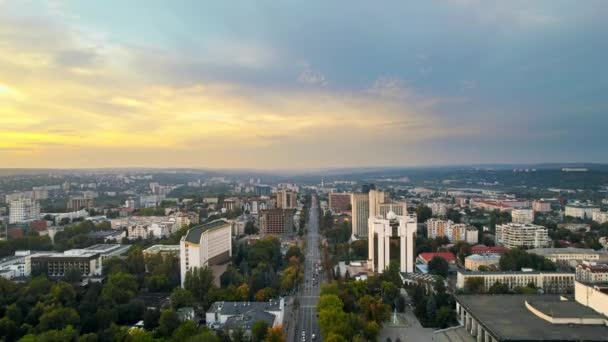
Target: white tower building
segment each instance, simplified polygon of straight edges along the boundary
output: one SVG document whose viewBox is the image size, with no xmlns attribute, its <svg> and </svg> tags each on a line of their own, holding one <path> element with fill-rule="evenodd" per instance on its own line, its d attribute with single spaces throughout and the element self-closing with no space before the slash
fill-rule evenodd
<svg viewBox="0 0 608 342">
<path fill-rule="evenodd" d="M 372 270 L 375 270 L 375 258 L 376 240 L 378 253 L 377 262 L 377 272 L 381 273 L 390 265 L 390 238 L 394 236 L 399 237 L 400 243 L 400 272 L 414 273 L 414 238 L 417 228 L 417 219 L 416 215 L 407 215 L 399 216 L 392 211 L 386 214 L 386 219 L 381 216 L 370 217 L 368 221 L 369 261 Z M 373 238 L 377 235 L 376 239 Z"/>
</svg>

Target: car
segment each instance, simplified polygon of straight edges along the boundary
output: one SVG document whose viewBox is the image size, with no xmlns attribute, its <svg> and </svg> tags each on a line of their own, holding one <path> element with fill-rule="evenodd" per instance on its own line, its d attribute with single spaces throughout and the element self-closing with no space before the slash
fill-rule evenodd
<svg viewBox="0 0 608 342">
<path fill-rule="evenodd" d="M 313 333 L 311 337 L 313 341 L 314 340 L 316 339 L 316 338 L 315 334 Z"/>
</svg>

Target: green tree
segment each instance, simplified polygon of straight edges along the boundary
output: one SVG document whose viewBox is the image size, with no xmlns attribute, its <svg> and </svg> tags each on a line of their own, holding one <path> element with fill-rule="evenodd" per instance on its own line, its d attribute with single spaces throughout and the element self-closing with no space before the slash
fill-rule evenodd
<svg viewBox="0 0 608 342">
<path fill-rule="evenodd" d="M 269 324 L 264 321 L 259 320 L 255 322 L 252 327 L 252 341 L 255 342 L 260 342 L 264 340 L 267 334 L 269 328 Z"/>
<path fill-rule="evenodd" d="M 107 284 L 104 287 L 102 291 L 102 295 L 106 298 L 114 301 L 119 304 L 124 304 L 128 302 L 136 295 L 138 289 L 138 285 L 137 280 L 133 275 L 126 273 L 119 272 L 119 273 L 112 274 L 109 276 Z"/>
<path fill-rule="evenodd" d="M 180 288 L 176 288 L 172 293 L 170 298 L 171 298 L 172 309 L 178 309 L 182 307 L 189 307 L 194 305 L 195 299 L 193 294 L 189 290 Z"/>
<path fill-rule="evenodd" d="M 449 275 L 448 274 L 449 267 L 448 263 L 444 258 L 436 256 L 429 261 L 428 266 L 428 270 L 429 274 L 439 275 L 445 278 Z"/>
<path fill-rule="evenodd" d="M 475 294 L 479 294 L 483 293 L 484 288 L 484 279 L 481 277 L 470 277 L 466 279 L 464 287 L 465 291 L 469 293 Z"/>
<path fill-rule="evenodd" d="M 488 289 L 488 293 L 491 294 L 507 294 L 511 291 L 509 291 L 509 287 L 505 284 L 502 283 L 498 281 L 497 281 Z"/>
<path fill-rule="evenodd" d="M 436 326 L 437 326 L 442 329 L 446 328 L 451 324 L 449 323 L 455 320 L 455 311 L 450 308 L 451 307 L 446 306 L 442 306 L 437 310 L 435 322 Z"/>
<path fill-rule="evenodd" d="M 171 336 L 174 331 L 180 326 L 179 318 L 177 312 L 173 310 L 162 310 L 159 321 L 159 325 L 158 330 L 161 336 L 166 337 Z"/>
<path fill-rule="evenodd" d="M 201 333 L 201 331 L 197 324 L 189 320 L 182 323 L 174 330 L 172 335 L 171 340 L 177 342 L 182 342 L 186 340 L 190 337 L 197 335 Z"/>
<path fill-rule="evenodd" d="M 432 210 L 427 206 L 423 204 L 421 204 L 417 206 L 416 211 L 418 222 L 424 223 L 425 222 L 430 218 L 432 217 Z"/>
<path fill-rule="evenodd" d="M 78 314 L 75 310 L 71 308 L 58 307 L 45 312 L 40 318 L 40 322 L 36 329 L 41 332 L 52 330 L 59 330 L 67 327 L 68 326 L 75 326 L 80 323 L 80 318 Z"/>
<path fill-rule="evenodd" d="M 211 288 L 213 284 L 213 273 L 210 268 L 205 267 L 199 268 L 200 267 L 195 267 L 187 271 L 185 278 L 184 288 L 190 291 L 194 296 L 197 301 L 203 302 L 207 293 Z"/>
<path fill-rule="evenodd" d="M 71 285 L 62 281 L 55 283 L 51 288 L 51 296 L 54 302 L 64 306 L 72 306 L 75 304 L 76 296 L 74 289 Z"/>
</svg>

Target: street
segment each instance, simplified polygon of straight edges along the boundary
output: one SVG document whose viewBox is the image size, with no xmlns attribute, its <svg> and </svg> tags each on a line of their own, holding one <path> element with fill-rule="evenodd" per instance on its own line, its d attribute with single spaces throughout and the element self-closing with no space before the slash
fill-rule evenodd
<svg viewBox="0 0 608 342">
<path fill-rule="evenodd" d="M 317 269 L 320 265 L 321 258 L 319 248 L 319 228 L 318 205 L 317 198 L 313 196 L 309 212 L 308 225 L 308 231 L 306 237 L 306 246 L 305 267 L 304 282 L 299 295 L 299 299 L 300 305 L 298 311 L 297 320 L 296 341 L 313 341 L 313 336 L 315 341 L 321 341 L 320 333 L 320 329 L 317 321 L 316 308 L 319 296 L 321 283 L 323 278 L 322 272 Z"/>
</svg>

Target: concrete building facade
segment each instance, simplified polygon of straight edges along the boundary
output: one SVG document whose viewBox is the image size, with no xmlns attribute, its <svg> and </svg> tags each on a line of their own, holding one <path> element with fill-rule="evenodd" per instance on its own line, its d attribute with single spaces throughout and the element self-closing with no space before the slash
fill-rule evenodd
<svg viewBox="0 0 608 342">
<path fill-rule="evenodd" d="M 510 248 L 523 248 L 521 247 L 534 248 L 545 247 L 549 245 L 550 241 L 547 228 L 539 225 L 511 223 L 501 225 L 497 225 L 495 237 L 497 244 Z"/>
</svg>

